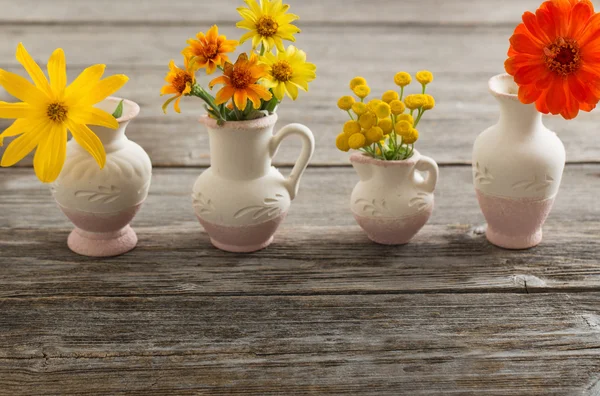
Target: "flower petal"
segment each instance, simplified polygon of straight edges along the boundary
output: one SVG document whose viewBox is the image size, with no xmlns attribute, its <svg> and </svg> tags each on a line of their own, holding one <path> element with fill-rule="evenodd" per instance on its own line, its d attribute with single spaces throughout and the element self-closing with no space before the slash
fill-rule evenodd
<svg viewBox="0 0 600 396">
<path fill-rule="evenodd" d="M 0 118 L 5 118 L 9 119 L 18 118 L 26 118 L 32 115 L 33 109 L 29 104 L 22 102 L 14 103 L 0 102 Z"/>
<path fill-rule="evenodd" d="M 561 113 L 566 105 L 567 100 L 566 98 L 565 87 L 561 78 L 557 79 L 554 79 L 549 88 L 547 92 L 546 102 L 549 110 L 552 114 L 556 115 Z"/>
<path fill-rule="evenodd" d="M 298 92 L 299 94 L 298 88 L 296 85 L 290 82 L 286 82 L 285 84 L 286 90 L 292 99 L 293 100 L 295 101 L 298 97 Z"/>
<path fill-rule="evenodd" d="M 101 168 L 104 168 L 106 161 L 106 155 L 105 150 L 99 138 L 85 125 L 77 123 L 71 120 L 67 120 L 66 123 L 68 128 L 76 142 L 83 148 L 91 154 Z"/>
<path fill-rule="evenodd" d="M 79 124 L 94 125 L 101 126 L 112 129 L 117 129 L 120 125 L 113 116 L 107 112 L 94 107 L 73 107 L 69 109 L 69 118 Z"/>
<path fill-rule="evenodd" d="M 528 85 L 523 85 L 519 87 L 518 95 L 519 99 L 522 103 L 528 104 L 533 103 L 538 99 L 542 92 L 536 88 L 535 84 Z"/>
<path fill-rule="evenodd" d="M 246 90 L 242 89 L 238 90 L 236 90 L 234 94 L 234 101 L 235 105 L 238 109 L 242 111 L 246 109 L 248 99 Z"/>
<path fill-rule="evenodd" d="M 29 75 L 33 81 L 37 88 L 38 88 L 44 92 L 49 96 L 51 95 L 51 91 L 50 86 L 46 77 L 41 69 L 37 63 L 33 59 L 29 54 L 21 42 L 20 44 L 19 42 L 16 53 L 16 58 L 18 62 L 22 65 Z"/>
<path fill-rule="evenodd" d="M 510 43 L 512 46 L 512 48 L 518 52 L 533 55 L 541 56 L 543 53 L 543 47 L 532 40 L 529 35 L 519 34 L 514 34 L 510 39 Z"/>
<path fill-rule="evenodd" d="M 100 81 L 91 89 L 89 93 L 80 103 L 84 105 L 88 104 L 92 105 L 100 102 L 119 90 L 128 80 L 128 77 L 124 75 L 114 75 L 104 79 Z"/>
<path fill-rule="evenodd" d="M 42 130 L 32 129 L 15 139 L 8 145 L 0 163 L 0 166 L 5 167 L 11 166 L 22 160 L 26 156 L 35 149 L 39 142 L 46 134 L 45 127 Z M 49 128 L 49 123 L 47 123 L 47 128 Z"/>
<path fill-rule="evenodd" d="M 218 91 L 215 97 L 215 102 L 218 106 L 219 105 L 228 101 L 229 101 L 234 94 L 235 93 L 235 89 L 231 86 L 226 86 L 224 87 Z"/>
<path fill-rule="evenodd" d="M 45 92 L 42 91 L 33 85 L 26 79 L 16 74 L 0 69 L 0 85 L 10 94 L 21 101 L 26 102 L 32 105 L 41 107 L 46 105 L 49 99 Z"/>
<path fill-rule="evenodd" d="M 54 94 L 57 98 L 62 98 L 64 91 L 66 87 L 67 80 L 66 71 L 66 61 L 64 52 L 61 48 L 57 48 L 52 54 L 49 59 L 47 67 L 50 80 L 51 87 Z"/>
<path fill-rule="evenodd" d="M 0 147 L 4 146 L 3 145 L 3 139 L 7 137 L 11 137 L 16 136 L 22 134 L 26 132 L 26 128 L 28 121 L 24 119 L 18 119 L 12 123 L 12 125 L 5 130 L 0 134 Z"/>
<path fill-rule="evenodd" d="M 106 66 L 102 64 L 97 64 L 87 68 L 66 88 L 65 97 L 69 104 L 73 105 L 77 103 L 90 92 L 103 76 Z"/>
<path fill-rule="evenodd" d="M 35 172 L 39 180 L 45 183 L 50 183 L 56 180 L 62 170 L 66 158 L 67 132 L 66 128 L 63 124 L 55 123 L 51 123 L 51 128 L 47 136 L 41 140 L 36 150 L 33 163 Z"/>
</svg>

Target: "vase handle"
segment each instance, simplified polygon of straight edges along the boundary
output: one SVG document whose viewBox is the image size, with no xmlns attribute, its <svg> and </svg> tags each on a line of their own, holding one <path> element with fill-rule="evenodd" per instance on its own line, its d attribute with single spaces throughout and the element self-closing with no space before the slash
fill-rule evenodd
<svg viewBox="0 0 600 396">
<path fill-rule="evenodd" d="M 315 146 L 314 136 L 309 128 L 301 124 L 289 124 L 278 131 L 271 139 L 269 145 L 269 151 L 271 158 L 273 158 L 283 140 L 289 136 L 298 135 L 302 140 L 302 149 L 300 155 L 295 164 L 290 174 L 285 180 L 284 184 L 290 195 L 290 199 L 293 200 L 297 194 L 300 180 L 314 152 Z"/>
<path fill-rule="evenodd" d="M 414 169 L 420 171 L 428 173 L 427 177 L 424 181 L 420 182 L 416 182 L 417 187 L 420 188 L 429 193 L 433 193 L 435 189 L 439 175 L 439 169 L 437 164 L 431 157 L 422 156 L 417 162 Z"/>
</svg>

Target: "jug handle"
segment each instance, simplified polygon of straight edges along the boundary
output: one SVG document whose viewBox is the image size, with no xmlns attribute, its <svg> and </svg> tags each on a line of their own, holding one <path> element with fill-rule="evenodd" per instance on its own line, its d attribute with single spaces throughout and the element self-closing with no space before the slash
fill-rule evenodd
<svg viewBox="0 0 600 396">
<path fill-rule="evenodd" d="M 439 175 L 439 169 L 437 164 L 431 157 L 421 156 L 417 162 L 414 169 L 420 171 L 424 172 L 428 172 L 427 178 L 421 182 L 415 182 L 416 186 L 421 189 L 429 193 L 433 193 L 437 184 L 438 179 Z"/>
<path fill-rule="evenodd" d="M 315 146 L 314 136 L 309 128 L 301 124 L 289 124 L 278 131 L 271 139 L 269 145 L 269 149 L 270 157 L 273 158 L 283 140 L 289 136 L 296 135 L 302 139 L 302 149 L 300 155 L 295 164 L 290 174 L 285 180 L 284 185 L 290 195 L 290 199 L 293 200 L 297 194 L 300 180 L 314 152 Z"/>
</svg>

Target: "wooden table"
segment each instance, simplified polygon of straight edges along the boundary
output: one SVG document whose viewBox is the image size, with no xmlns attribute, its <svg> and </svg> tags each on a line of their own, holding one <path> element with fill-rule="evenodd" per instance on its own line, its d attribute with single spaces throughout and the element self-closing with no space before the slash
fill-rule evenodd
<svg viewBox="0 0 600 396">
<path fill-rule="evenodd" d="M 183 102 L 183 115 L 162 115 L 159 92 L 169 59 L 176 59 L 187 38 L 217 21 L 225 34 L 240 36 L 233 27 L 241 1 L 0 0 L 0 66 L 22 74 L 13 54 L 20 40 L 41 64 L 60 45 L 66 50 L 70 79 L 91 63 L 108 63 L 108 73 L 126 73 L 132 78 L 120 94 L 141 104 L 143 113 L 129 125 L 128 136 L 146 148 L 154 163 L 153 183 L 147 202 L 133 223 L 140 239 L 138 248 L 123 257 L 99 260 L 79 257 L 68 250 L 65 242 L 71 226 L 28 166 L 0 170 L 0 394 L 130 393 L 135 394 L 323 394 L 600 395 L 600 278 L 599 251 L 600 217 L 599 112 L 581 115 L 576 121 L 546 120 L 564 141 L 569 156 L 563 184 L 540 247 L 520 252 L 503 251 L 485 242 L 483 220 L 474 195 L 469 164 L 473 140 L 498 117 L 497 104 L 487 92 L 487 78 L 502 71 L 509 37 L 523 10 L 536 8 L 538 0 L 320 0 L 290 0 L 292 11 L 301 16 L 298 44 L 318 66 L 318 79 L 298 101 L 280 106 L 280 123 L 303 122 L 315 132 L 318 148 L 288 218 L 269 249 L 250 255 L 229 254 L 214 249 L 194 217 L 190 201 L 191 185 L 209 162 L 207 135 L 195 121 L 201 113 L 194 101 Z M 441 164 L 434 217 L 409 246 L 383 247 L 370 243 L 349 214 L 349 195 L 357 179 L 346 154 L 335 151 L 334 139 L 346 117 L 334 107 L 337 97 L 347 92 L 346 83 L 358 73 L 365 76 L 376 93 L 389 88 L 396 70 L 431 69 L 437 77 L 431 89 L 439 104 L 422 125 L 419 149 Z M 275 162 L 286 173 L 298 153 L 299 143 L 284 146 Z M 3 91 L 0 100 L 13 100 Z"/>
</svg>

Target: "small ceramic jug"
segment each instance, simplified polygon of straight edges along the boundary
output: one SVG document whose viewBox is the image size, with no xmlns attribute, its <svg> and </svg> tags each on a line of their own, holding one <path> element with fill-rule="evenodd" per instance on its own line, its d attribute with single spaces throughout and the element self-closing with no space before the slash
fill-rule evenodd
<svg viewBox="0 0 600 396">
<path fill-rule="evenodd" d="M 122 116 L 118 118 L 119 128 L 115 130 L 97 126 L 89 126 L 98 137 L 106 150 L 106 164 L 101 170 L 91 155 L 72 138 L 67 145 L 67 157 L 62 172 L 51 187 L 54 198 L 65 215 L 72 221 L 76 228 L 69 236 L 68 245 L 71 250 L 82 255 L 96 257 L 104 257 L 120 255 L 133 249 L 137 243 L 137 235 L 129 225 L 147 196 L 151 180 L 152 168 L 150 159 L 144 150 L 125 136 L 125 130 L 129 122 L 139 114 L 140 108 L 136 103 L 124 99 Z M 113 113 L 121 99 L 110 97 L 96 106 L 109 113 Z"/>
<path fill-rule="evenodd" d="M 542 124 L 542 116 L 536 109 L 534 104 L 522 104 L 518 98 L 518 88 L 512 76 L 504 74 L 493 77 L 489 82 L 490 93 L 500 102 L 500 121 L 479 135 L 474 144 L 473 157 L 473 180 L 481 209 L 488 223 L 486 234 L 488 240 L 495 245 L 509 249 L 523 249 L 535 246 L 542 241 L 542 226 L 551 210 L 556 195 L 559 189 L 565 164 L 565 149 L 557 135 Z"/>
<path fill-rule="evenodd" d="M 200 120 L 208 129 L 210 143 L 211 167 L 201 174 L 194 185 L 192 194 L 194 211 L 200 222 L 209 235 L 214 246 L 220 249 L 231 252 L 253 252 L 267 247 L 273 240 L 273 235 L 286 216 L 292 201 L 296 196 L 301 178 L 314 152 L 314 138 L 312 132 L 305 126 L 298 124 L 290 124 L 274 135 L 273 130 L 278 116 L 274 114 L 267 117 L 249 121 L 226 122 L 220 127 L 214 119 L 204 116 Z M 302 151 L 289 177 L 285 178 L 271 163 L 283 139 L 296 134 L 302 139 Z"/>
<path fill-rule="evenodd" d="M 351 198 L 351 210 L 357 222 L 371 240 L 379 244 L 392 245 L 399 245 L 408 243 L 419 231 L 426 224 L 432 213 L 434 204 L 434 197 L 433 193 L 436 186 L 439 172 L 437 164 L 430 158 L 423 156 L 416 150 L 410 159 L 399 161 L 382 161 L 360 153 L 353 154 L 350 159 L 353 166 L 359 175 L 360 181 L 354 188 Z M 425 180 L 417 171 L 428 172 Z"/>
</svg>

